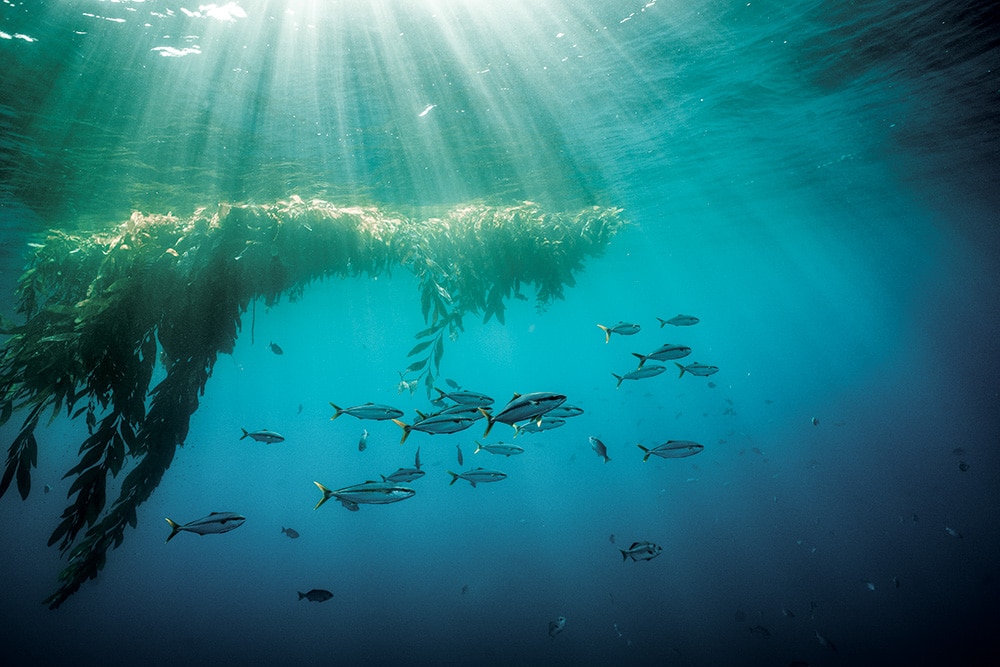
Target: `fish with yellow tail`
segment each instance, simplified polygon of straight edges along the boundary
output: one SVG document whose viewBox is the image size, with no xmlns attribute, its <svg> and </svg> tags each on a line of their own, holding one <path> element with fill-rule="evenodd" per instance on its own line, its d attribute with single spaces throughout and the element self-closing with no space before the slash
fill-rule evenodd
<svg viewBox="0 0 1000 667">
<path fill-rule="evenodd" d="M 165 541 L 168 542 L 182 531 L 190 532 L 201 535 L 226 533 L 240 526 L 247 520 L 244 516 L 229 512 L 213 512 L 207 516 L 182 525 L 168 518 L 165 519 L 172 529 Z"/>
</svg>

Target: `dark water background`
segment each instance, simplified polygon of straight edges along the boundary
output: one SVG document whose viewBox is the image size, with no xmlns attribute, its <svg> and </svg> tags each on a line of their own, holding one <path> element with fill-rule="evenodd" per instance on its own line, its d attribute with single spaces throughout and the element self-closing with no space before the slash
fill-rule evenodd
<svg viewBox="0 0 1000 667">
<path fill-rule="evenodd" d="M 0 647 L 19 664 L 339 664 L 393 660 L 406 664 L 817 664 L 986 664 L 998 651 L 998 330 L 998 47 L 996 6 L 972 2 L 505 2 L 243 2 L 222 12 L 162 2 L 76 1 L 0 5 L 0 209 L 3 312 L 9 315 L 27 241 L 51 226 L 70 229 L 117 223 L 134 209 L 182 214 L 219 201 L 267 202 L 297 194 L 408 211 L 475 200 L 500 203 L 532 199 L 553 210 L 619 205 L 632 223 L 547 312 L 514 301 L 505 323 L 472 324 L 446 351 L 441 374 L 504 401 L 513 391 L 560 391 L 588 412 L 560 429 L 515 440 L 529 451 L 508 461 L 472 453 L 479 429 L 450 436 L 412 435 L 401 448 L 396 425 L 330 418 L 328 403 L 386 402 L 412 413 L 429 403 L 395 389 L 415 332 L 423 328 L 415 280 L 407 275 L 316 284 L 300 301 L 257 310 L 254 345 L 246 334 L 218 363 L 183 450 L 102 574 L 55 612 L 41 606 L 64 563 L 45 543 L 62 510 L 82 426 L 58 421 L 42 432 L 33 495 L 24 503 L 12 491 L 0 501 Z M 333 502 L 315 511 L 315 480 L 341 487 L 411 464 L 418 445 L 427 471 L 411 501 L 349 513 Z M 633 367 L 630 354 L 666 342 L 690 344 L 693 359 L 721 367 L 713 382 L 672 373 L 615 387 L 612 375 Z M 239 511 L 247 524 L 221 536 L 180 535 L 165 546 L 165 516 L 186 522 L 212 511 Z M 446 484 L 458 444 L 468 463 L 505 470 L 510 478 L 493 485 Z M 694 439 L 706 446 L 695 458 L 643 463 L 635 444 Z M 661 557 L 623 564 L 617 548 L 643 539 L 664 546 Z M 278 446 L 238 441 L 240 427 L 277 429 L 288 439 Z M 640 334 L 605 343 L 595 323 L 641 323 Z M 684 312 L 702 318 L 695 328 L 660 331 L 655 320 Z M 310 588 L 330 589 L 335 598 L 319 605 L 296 598 Z M 612 461 L 604 465 L 589 448 L 591 434 L 607 443 Z M 565 632 L 550 640 L 546 624 L 562 614 Z M 362 427 L 371 432 L 366 452 L 356 450 Z M 512 440 L 502 424 L 489 440 Z"/>
</svg>

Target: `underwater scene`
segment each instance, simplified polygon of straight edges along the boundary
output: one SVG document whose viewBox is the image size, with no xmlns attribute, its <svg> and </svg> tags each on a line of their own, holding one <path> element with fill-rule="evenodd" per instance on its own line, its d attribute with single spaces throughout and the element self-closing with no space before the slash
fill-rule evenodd
<svg viewBox="0 0 1000 667">
<path fill-rule="evenodd" d="M 0 10 L 0 647 L 8 665 L 336 664 L 471 665 L 993 665 L 1000 653 L 1000 128 L 1000 10 L 990 2 L 758 0 L 238 0 L 205 4 L 161 0 L 3 0 Z"/>
</svg>

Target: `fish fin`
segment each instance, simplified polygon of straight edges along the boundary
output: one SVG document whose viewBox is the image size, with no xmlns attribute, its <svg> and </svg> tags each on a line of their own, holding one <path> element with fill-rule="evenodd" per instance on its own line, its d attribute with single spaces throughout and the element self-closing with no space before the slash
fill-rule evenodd
<svg viewBox="0 0 1000 667">
<path fill-rule="evenodd" d="M 619 551 L 621 551 L 623 558 L 623 562 L 626 561 L 627 561 L 628 557 L 627 551 L 623 549 L 619 549 Z"/>
<path fill-rule="evenodd" d="M 642 368 L 644 363 L 648 358 L 648 357 L 639 353 L 633 353 L 631 354 L 639 359 L 639 361 L 638 368 Z"/>
<path fill-rule="evenodd" d="M 449 485 L 453 485 L 458 479 L 459 475 L 449 470 L 450 471 L 446 471 L 452 476 L 452 479 Z"/>
<path fill-rule="evenodd" d="M 685 371 L 685 369 L 683 365 L 677 362 L 675 362 L 675 364 L 680 370 L 679 376 L 677 377 L 682 377 Z"/>
<path fill-rule="evenodd" d="M 606 345 L 609 342 L 610 338 L 610 328 L 603 325 L 598 324 L 597 326 L 603 330 L 606 338 L 605 341 Z"/>
<path fill-rule="evenodd" d="M 246 429 L 242 428 L 241 427 L 241 432 L 242 430 L 243 434 L 240 438 L 240 440 L 241 440 L 249 436 L 249 432 Z"/>
<path fill-rule="evenodd" d="M 650 449 L 646 448 L 640 444 L 636 444 L 641 450 L 645 452 L 645 454 L 643 458 L 643 462 L 647 462 L 648 459 L 650 455 Z"/>
<path fill-rule="evenodd" d="M 476 488 L 476 482 L 472 480 L 469 480 L 472 487 L 475 488 Z"/>
<path fill-rule="evenodd" d="M 170 541 L 180 530 L 180 525 L 168 518 L 164 520 L 166 520 L 171 527 L 171 532 L 166 539 L 165 543 Z"/>
<path fill-rule="evenodd" d="M 474 454 L 478 454 L 482 449 L 482 445 L 479 441 L 475 441 L 476 443 L 476 448 L 474 452 Z"/>
<path fill-rule="evenodd" d="M 388 482 L 387 477 L 383 475 L 379 475 L 382 477 L 383 481 L 384 482 Z"/>
<path fill-rule="evenodd" d="M 336 411 L 334 415 L 329 419 L 332 421 L 339 417 L 344 412 L 343 409 L 338 406 L 332 402 L 328 402 Z"/>
<path fill-rule="evenodd" d="M 494 420 L 490 413 L 486 412 L 483 408 L 479 408 L 480 412 L 484 415 L 487 421 L 487 426 L 483 435 L 484 438 L 487 437 L 494 424 Z"/>
<path fill-rule="evenodd" d="M 298 600 L 302 600 L 302 599 L 306 598 L 307 594 L 301 592 L 297 592 L 298 596 Z"/>
<path fill-rule="evenodd" d="M 314 510 L 317 509 L 325 503 L 333 494 L 330 490 L 318 482 L 314 481 L 314 483 L 319 489 L 323 494 L 323 496 L 317 504 L 315 505 Z"/>
<path fill-rule="evenodd" d="M 393 419 L 392 421 L 403 429 L 403 434 L 400 441 L 400 445 L 404 444 L 411 430 L 411 426 L 406 424 L 398 419 Z"/>
<path fill-rule="evenodd" d="M 656 319 L 660 322 L 660 328 L 663 328 L 667 323 L 667 321 L 661 318 L 657 317 Z"/>
<path fill-rule="evenodd" d="M 612 374 L 617 380 L 616 388 L 619 388 L 624 378 L 623 377 L 613 373 Z"/>
</svg>

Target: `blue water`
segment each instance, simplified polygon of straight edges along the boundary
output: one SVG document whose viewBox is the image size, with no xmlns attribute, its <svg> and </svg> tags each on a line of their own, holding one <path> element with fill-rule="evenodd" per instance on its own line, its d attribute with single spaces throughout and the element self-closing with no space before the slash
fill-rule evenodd
<svg viewBox="0 0 1000 667">
<path fill-rule="evenodd" d="M 220 355 L 184 447 L 101 574 L 54 612 L 43 606 L 66 562 L 46 543 L 64 508 L 84 424 L 58 419 L 39 433 L 40 458 L 26 502 L 11 489 L 0 502 L 0 649 L 18 665 L 345 664 L 391 660 L 404 664 L 731 665 L 989 664 L 997 655 L 1000 402 L 998 43 L 995 8 L 976 2 L 559 2 L 241 3 L 200 10 L 169 2 L 77 2 L 0 5 L 0 311 L 13 316 L 13 288 L 38 231 L 118 224 L 132 209 L 183 214 L 220 201 L 268 202 L 294 195 L 402 209 L 533 199 L 552 211 L 616 205 L 630 223 L 547 310 L 512 300 L 504 324 L 468 317 L 463 335 L 447 344 L 440 375 L 505 402 L 514 392 L 558 391 L 587 412 L 554 431 L 517 437 L 501 423 L 488 438 L 521 445 L 527 453 L 508 459 L 473 453 L 482 426 L 452 435 L 412 434 L 401 447 L 396 425 L 331 417 L 329 404 L 388 403 L 413 414 L 432 408 L 425 395 L 396 391 L 415 333 L 424 328 L 416 280 L 408 274 L 315 282 L 299 300 L 257 307 L 252 342 L 247 320 L 232 356 Z M 317 510 L 315 480 L 335 489 L 411 465 L 418 446 L 427 476 L 411 483 L 413 499 L 351 513 L 332 501 Z M 683 343 L 720 372 L 708 379 L 667 373 L 615 387 L 614 377 L 663 342 Z M 224 535 L 167 537 L 166 516 L 184 523 L 215 511 L 239 512 L 247 523 Z M 466 462 L 507 472 L 499 484 L 448 484 L 458 445 Z M 706 448 L 693 458 L 643 461 L 639 448 L 672 439 L 696 440 Z M 664 548 L 653 561 L 623 562 L 618 549 L 648 539 Z M 596 324 L 640 323 L 639 334 L 605 341 Z M 280 431 L 280 445 L 239 440 L 240 428 Z M 659 329 L 656 317 L 697 314 L 696 327 Z M 297 594 L 317 587 L 335 594 L 323 604 L 299 600 Z M 589 435 L 608 444 L 606 465 L 590 450 Z M 565 630 L 550 639 L 548 623 L 565 616 Z M 17 417 L 0 430 L 5 444 L 16 434 Z"/>
</svg>

